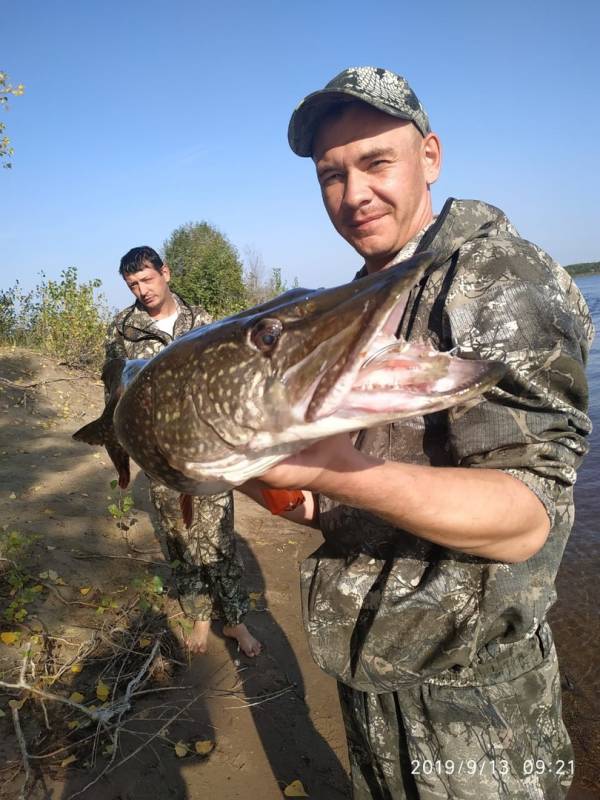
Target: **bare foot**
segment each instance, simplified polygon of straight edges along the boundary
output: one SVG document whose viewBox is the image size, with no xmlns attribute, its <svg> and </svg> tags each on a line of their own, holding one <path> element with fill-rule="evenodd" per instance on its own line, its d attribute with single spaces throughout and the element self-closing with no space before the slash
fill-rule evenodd
<svg viewBox="0 0 600 800">
<path fill-rule="evenodd" d="M 223 634 L 228 637 L 236 639 L 239 646 L 246 656 L 253 657 L 259 655 L 262 649 L 261 643 L 255 638 L 251 634 L 243 622 L 233 626 L 223 625 Z"/>
<path fill-rule="evenodd" d="M 203 654 L 207 652 L 207 643 L 210 626 L 210 620 L 203 621 L 196 620 L 190 632 L 184 630 L 183 636 L 184 642 L 191 654 Z"/>
</svg>

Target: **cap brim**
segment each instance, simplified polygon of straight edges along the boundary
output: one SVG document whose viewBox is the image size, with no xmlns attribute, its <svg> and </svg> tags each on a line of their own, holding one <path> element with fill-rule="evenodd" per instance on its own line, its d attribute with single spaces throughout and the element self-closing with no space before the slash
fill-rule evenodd
<svg viewBox="0 0 600 800">
<path fill-rule="evenodd" d="M 325 89 L 317 91 L 307 96 L 299 105 L 292 114 L 288 128 L 288 142 L 293 152 L 299 156 L 306 157 L 312 156 L 314 138 L 322 118 L 333 108 L 341 104 L 358 100 L 396 118 L 414 121 L 410 115 L 403 113 L 381 101 L 365 97 L 364 93 L 349 88 L 344 90 L 334 89 Z"/>
</svg>

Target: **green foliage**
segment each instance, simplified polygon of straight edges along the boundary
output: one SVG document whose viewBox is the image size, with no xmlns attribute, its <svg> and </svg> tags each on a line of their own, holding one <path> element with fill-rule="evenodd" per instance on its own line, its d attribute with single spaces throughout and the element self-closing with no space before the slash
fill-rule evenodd
<svg viewBox="0 0 600 800">
<path fill-rule="evenodd" d="M 600 262 L 581 262 L 566 266 L 565 268 L 571 275 L 592 274 L 600 273 Z"/>
<path fill-rule="evenodd" d="M 237 251 L 225 236 L 214 227 L 206 222 L 186 224 L 176 229 L 164 244 L 165 261 L 169 265 L 172 275 L 171 288 L 191 304 L 200 304 L 212 315 L 217 318 L 237 312 L 246 306 L 247 299 L 243 278 L 243 268 Z"/>
<path fill-rule="evenodd" d="M 136 577 L 132 582 L 132 586 L 139 595 L 138 607 L 142 612 L 151 609 L 157 610 L 164 590 L 164 586 L 161 576 L 156 575 L 145 575 Z"/>
<path fill-rule="evenodd" d="M 3 567 L 1 583 L 3 587 L 2 594 L 7 594 L 9 599 L 2 612 L 4 619 L 10 622 L 22 622 L 28 615 L 27 606 L 34 602 L 38 597 L 43 588 L 30 573 L 28 566 L 31 547 L 40 536 L 36 534 L 25 534 L 14 530 L 0 533 L 0 555 Z"/>
<path fill-rule="evenodd" d="M 27 293 L 22 291 L 17 280 L 13 287 L 5 291 L 0 291 L 0 340 L 6 343 L 29 346 L 55 356 L 72 366 L 99 368 L 103 362 L 105 330 L 110 318 L 110 313 L 103 296 L 95 294 L 101 283 L 100 279 L 79 283 L 76 267 L 70 267 L 62 271 L 59 281 L 48 279 L 42 272 L 41 283 L 33 290 Z"/>
<path fill-rule="evenodd" d="M 24 92 L 24 87 L 21 83 L 14 87 L 10 82 L 8 75 L 4 72 L 0 71 L 0 108 L 8 109 L 8 99 L 10 95 L 15 96 L 21 96 Z M 11 168 L 12 166 L 10 159 L 14 151 L 10 144 L 10 139 L 3 134 L 6 125 L 0 121 L 0 162 L 4 168 Z"/>
</svg>

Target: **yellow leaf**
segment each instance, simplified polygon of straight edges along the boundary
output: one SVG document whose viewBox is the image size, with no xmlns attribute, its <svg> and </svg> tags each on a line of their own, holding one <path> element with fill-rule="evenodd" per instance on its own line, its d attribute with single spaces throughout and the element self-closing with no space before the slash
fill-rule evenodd
<svg viewBox="0 0 600 800">
<path fill-rule="evenodd" d="M 102 701 L 106 701 L 109 695 L 110 691 L 110 687 L 101 681 L 96 685 L 96 695 L 98 699 Z"/>
<path fill-rule="evenodd" d="M 65 586 L 67 585 L 65 581 L 60 577 L 57 577 L 54 581 L 55 584 L 59 586 Z"/>
<path fill-rule="evenodd" d="M 84 586 L 86 587 L 81 587 L 79 590 L 80 594 L 84 596 L 87 596 L 91 590 L 91 587 L 89 586 Z"/>
<path fill-rule="evenodd" d="M 65 767 L 69 765 L 77 760 L 77 757 L 74 755 L 70 755 L 62 761 L 60 765 L 61 767 Z"/>
<path fill-rule="evenodd" d="M 151 643 L 152 641 L 150 638 L 144 637 L 139 640 L 139 644 L 140 648 L 144 648 L 148 647 Z"/>
<path fill-rule="evenodd" d="M 83 668 L 84 667 L 80 664 L 75 664 L 71 665 L 70 671 L 75 674 L 77 674 L 81 672 Z"/>
<path fill-rule="evenodd" d="M 18 701 L 14 699 L 9 700 L 8 703 L 9 707 L 16 710 L 20 710 L 23 706 L 25 703 L 27 698 L 25 698 L 19 701 Z"/>
<path fill-rule="evenodd" d="M 47 515 L 51 515 L 55 513 L 55 511 L 51 508 L 45 508 L 44 510 L 43 508 L 43 513 Z"/>
<path fill-rule="evenodd" d="M 75 691 L 69 696 L 69 700 L 70 700 L 77 703 L 82 703 L 84 699 L 84 695 L 79 692 Z"/>
<path fill-rule="evenodd" d="M 67 727 L 71 730 L 75 729 L 79 727 L 79 722 L 75 720 L 74 720 L 67 723 Z"/>
<path fill-rule="evenodd" d="M 20 636 L 20 632 L 2 632 L 0 635 L 0 639 L 5 645 L 11 646 L 15 644 L 19 640 Z"/>
<path fill-rule="evenodd" d="M 174 745 L 175 754 L 180 758 L 185 757 L 189 753 L 187 745 L 183 741 L 179 741 Z"/>
<path fill-rule="evenodd" d="M 195 752 L 200 755 L 206 755 L 213 750 L 215 745 L 213 741 L 208 740 L 195 741 Z"/>
<path fill-rule="evenodd" d="M 293 780 L 284 790 L 284 795 L 287 797 L 308 797 L 300 780 Z"/>
<path fill-rule="evenodd" d="M 40 585 L 42 584 L 37 584 L 32 587 L 32 591 L 36 593 L 40 593 L 44 590 L 44 586 Z"/>
</svg>

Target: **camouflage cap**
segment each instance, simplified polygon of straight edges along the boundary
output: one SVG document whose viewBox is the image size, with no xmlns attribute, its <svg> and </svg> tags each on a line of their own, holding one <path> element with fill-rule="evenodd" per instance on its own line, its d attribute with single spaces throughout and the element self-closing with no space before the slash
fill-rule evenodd
<svg viewBox="0 0 600 800">
<path fill-rule="evenodd" d="M 333 107 L 341 103 L 358 100 L 368 104 L 385 113 L 398 118 L 412 121 L 423 136 L 430 132 L 428 115 L 407 82 L 403 77 L 385 69 L 367 66 L 368 67 L 352 67 L 344 70 L 335 77 L 321 90 L 314 92 L 303 99 L 292 114 L 288 130 L 288 140 L 291 148 L 298 156 L 311 156 L 314 137 L 322 117 Z"/>
</svg>

